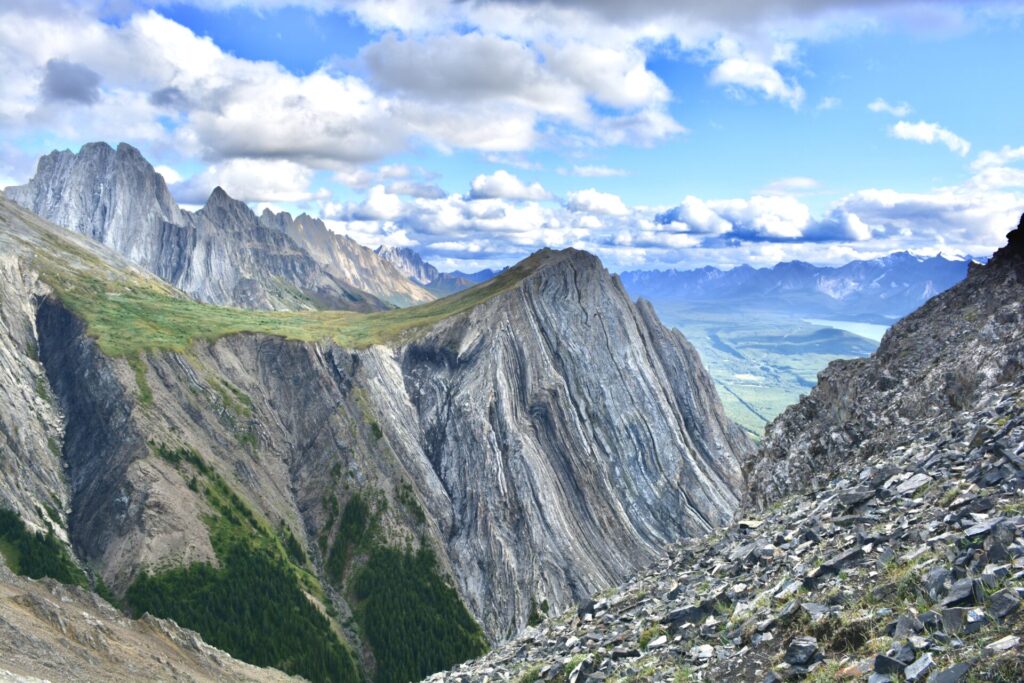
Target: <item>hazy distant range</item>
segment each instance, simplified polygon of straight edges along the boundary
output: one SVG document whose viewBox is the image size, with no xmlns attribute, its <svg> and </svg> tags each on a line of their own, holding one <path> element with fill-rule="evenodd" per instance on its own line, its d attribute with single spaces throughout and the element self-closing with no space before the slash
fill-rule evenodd
<svg viewBox="0 0 1024 683">
<path fill-rule="evenodd" d="M 665 323 L 679 328 L 694 343 L 715 379 L 728 413 L 758 438 L 767 422 L 815 385 L 816 375 L 830 360 L 864 356 L 874 351 L 888 326 L 926 301 L 965 278 L 969 261 L 940 256 L 925 258 L 902 252 L 877 259 L 852 262 L 839 267 L 823 267 L 797 261 L 781 263 L 771 268 L 739 267 L 725 271 L 711 267 L 682 271 L 627 271 L 620 276 L 631 296 L 650 299 Z"/>
</svg>

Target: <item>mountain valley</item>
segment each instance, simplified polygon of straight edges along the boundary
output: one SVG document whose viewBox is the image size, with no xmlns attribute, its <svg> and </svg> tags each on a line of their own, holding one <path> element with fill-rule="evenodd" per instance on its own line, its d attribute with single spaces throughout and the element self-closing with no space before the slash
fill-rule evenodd
<svg viewBox="0 0 1024 683">
<path fill-rule="evenodd" d="M 934 296 L 961 281 L 967 272 L 968 262 L 939 256 L 924 258 L 903 252 L 876 259 L 851 262 L 840 267 L 819 267 L 800 262 L 788 262 L 761 269 L 743 266 L 724 271 L 709 267 L 690 271 L 631 271 L 620 274 L 629 294 L 650 300 L 667 324 L 679 328 L 696 347 L 715 380 L 728 415 L 744 427 L 753 438 L 759 439 L 768 423 L 815 385 L 817 375 L 833 359 L 864 357 L 874 352 L 886 328 Z"/>
</svg>

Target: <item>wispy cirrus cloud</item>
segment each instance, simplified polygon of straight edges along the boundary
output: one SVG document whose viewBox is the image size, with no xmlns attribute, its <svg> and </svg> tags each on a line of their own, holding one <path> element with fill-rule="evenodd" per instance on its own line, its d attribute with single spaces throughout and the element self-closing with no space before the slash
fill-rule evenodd
<svg viewBox="0 0 1024 683">
<path fill-rule="evenodd" d="M 896 105 L 891 104 L 882 98 L 877 98 L 868 104 L 867 107 L 870 111 L 877 113 L 886 113 L 899 118 L 905 117 L 912 112 L 912 108 L 906 102 Z"/>
</svg>

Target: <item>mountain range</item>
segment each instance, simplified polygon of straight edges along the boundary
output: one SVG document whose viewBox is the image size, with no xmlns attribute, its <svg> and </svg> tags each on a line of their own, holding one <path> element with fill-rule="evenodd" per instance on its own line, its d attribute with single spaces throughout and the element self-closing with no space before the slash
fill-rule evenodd
<svg viewBox="0 0 1024 683">
<path fill-rule="evenodd" d="M 884 679 L 971 671 L 987 680 L 1020 680 L 1004 652 L 1018 646 L 1023 586 L 1024 394 L 1024 222 L 986 265 L 964 263 L 968 276 L 893 326 L 870 357 L 831 362 L 809 393 L 770 422 L 758 447 L 726 413 L 712 377 L 684 333 L 663 325 L 649 300 L 634 301 L 625 283 L 699 302 L 720 317 L 729 303 L 770 307 L 785 326 L 833 301 L 848 301 L 852 316 L 874 296 L 884 316 L 941 288 L 947 264 L 905 256 L 829 270 L 801 264 L 694 275 L 684 288 L 611 272 L 586 251 L 544 249 L 500 273 L 442 275 L 409 250 L 362 248 L 309 216 L 253 211 L 217 187 L 199 212 L 181 211 L 152 167 L 132 147 L 97 144 L 44 157 L 33 180 L 0 198 L 0 566 L 0 678 L 282 680 L 287 673 L 315 681 L 506 680 L 510 681 Z M 706 328 L 744 364 L 764 338 L 742 346 Z M 462 290 L 440 299 L 427 288 L 447 279 Z M 789 335 L 788 345 L 821 347 L 822 339 Z"/>
<path fill-rule="evenodd" d="M 708 267 L 692 270 L 662 270 L 628 271 L 621 274 L 623 283 L 632 295 L 645 297 L 657 303 L 666 300 L 681 300 L 693 305 L 724 306 L 813 318 L 827 318 L 883 324 L 887 325 L 917 308 L 930 298 L 961 281 L 966 275 L 969 260 L 953 259 L 942 256 L 922 257 L 906 252 L 897 252 L 881 258 L 852 261 L 839 267 L 819 266 L 799 261 L 782 262 L 770 268 L 754 268 L 746 264 L 727 270 Z"/>
<path fill-rule="evenodd" d="M 26 185 L 6 188 L 5 196 L 38 215 L 107 246 L 138 265 L 203 302 L 273 310 L 328 308 L 367 311 L 434 300 L 434 296 L 411 282 L 371 250 L 328 230 L 319 219 L 266 211 L 259 217 L 243 202 L 231 198 L 220 188 L 214 188 L 204 207 L 194 213 L 180 209 L 171 195 L 163 178 L 135 148 L 122 142 L 116 149 L 103 142 L 85 144 L 77 154 L 65 149 L 40 158 L 35 175 Z"/>
<path fill-rule="evenodd" d="M 485 281 L 497 275 L 498 271 L 486 269 L 472 273 L 465 273 L 458 271 L 443 273 L 430 263 L 424 261 L 420 255 L 411 248 L 405 247 L 380 246 L 375 251 L 381 258 L 395 266 L 398 270 L 411 280 L 423 286 L 438 296 L 445 296 L 462 290 Z"/>
</svg>

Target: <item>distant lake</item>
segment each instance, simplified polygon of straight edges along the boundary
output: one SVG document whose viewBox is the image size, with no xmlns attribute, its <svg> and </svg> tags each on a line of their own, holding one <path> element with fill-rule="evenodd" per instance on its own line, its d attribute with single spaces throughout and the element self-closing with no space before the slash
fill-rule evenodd
<svg viewBox="0 0 1024 683">
<path fill-rule="evenodd" d="M 874 341 L 880 342 L 884 334 L 889 328 L 889 326 L 877 324 L 849 321 L 814 319 L 805 319 L 804 322 L 823 327 L 829 327 L 849 332 Z"/>
</svg>

